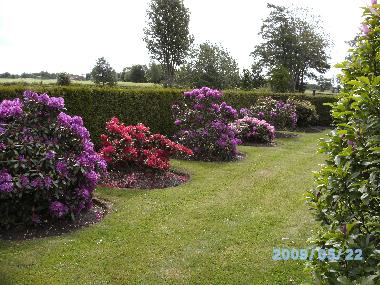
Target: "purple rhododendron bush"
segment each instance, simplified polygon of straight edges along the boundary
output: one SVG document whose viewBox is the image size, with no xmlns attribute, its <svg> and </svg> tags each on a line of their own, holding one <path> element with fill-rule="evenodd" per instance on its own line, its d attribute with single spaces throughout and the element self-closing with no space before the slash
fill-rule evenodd
<svg viewBox="0 0 380 285">
<path fill-rule="evenodd" d="M 238 113 L 234 108 L 223 102 L 221 92 L 207 87 L 203 87 L 184 93 L 182 102 L 173 106 L 173 111 L 175 119 L 175 123 L 179 129 L 176 137 L 179 142 L 192 150 L 195 158 L 202 160 L 232 160 L 238 156 L 237 145 L 242 142 L 237 138 L 233 129 L 230 125 L 238 117 Z"/>
<path fill-rule="evenodd" d="M 92 194 L 102 171 L 106 170 L 106 163 L 95 151 L 88 131 L 83 125 L 82 119 L 76 115 L 72 117 L 64 113 L 64 99 L 51 97 L 46 94 L 38 94 L 31 91 L 24 91 L 23 99 L 5 100 L 0 103 L 0 227 L 7 227 L 17 224 L 34 224 L 69 218 L 74 219 L 82 213 L 92 207 Z"/>
<path fill-rule="evenodd" d="M 250 116 L 263 120 L 274 126 L 277 130 L 294 129 L 297 125 L 297 119 L 298 119 L 295 105 L 290 99 L 286 102 L 282 101 L 278 101 L 270 97 L 265 97 L 258 99 L 255 105 L 250 108 Z"/>
</svg>

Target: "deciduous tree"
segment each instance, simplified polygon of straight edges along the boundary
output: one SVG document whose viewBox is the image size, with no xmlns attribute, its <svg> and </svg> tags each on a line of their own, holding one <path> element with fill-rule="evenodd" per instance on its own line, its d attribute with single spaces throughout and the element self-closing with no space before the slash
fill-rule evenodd
<svg viewBox="0 0 380 285">
<path fill-rule="evenodd" d="M 313 16 L 305 9 L 301 9 L 293 10 L 286 7 L 269 4 L 270 14 L 263 22 L 259 35 L 261 35 L 263 42 L 256 46 L 252 54 L 256 61 L 266 68 L 270 73 L 272 69 L 281 67 L 286 68 L 292 76 L 295 90 L 299 91 L 303 91 L 305 78 L 315 78 L 315 73 L 324 73 L 329 69 L 328 58 L 328 49 L 330 45 L 330 41 L 328 37 L 324 32 L 317 17 Z"/>
<path fill-rule="evenodd" d="M 240 81 L 238 65 L 236 61 L 224 47 L 207 42 L 206 43 L 200 44 L 199 47 L 192 50 L 191 55 L 180 72 L 180 82 L 196 87 L 206 86 L 208 87 L 222 89 L 234 87 L 238 86 Z"/>
<path fill-rule="evenodd" d="M 96 64 L 92 70 L 91 74 L 92 80 L 93 80 L 95 84 L 102 85 L 112 85 L 116 84 L 116 73 L 115 71 L 106 60 L 103 56 L 97 60 Z"/>
<path fill-rule="evenodd" d="M 193 37 L 189 34 L 189 28 L 190 14 L 188 10 L 184 5 L 182 0 L 151 0 L 147 14 L 148 19 L 147 26 L 144 30 L 145 35 L 144 40 L 150 53 L 152 58 L 160 62 L 164 69 L 166 78 L 166 83 L 170 86 L 173 84 L 176 67 L 182 64 L 186 56 L 193 41 Z"/>
</svg>

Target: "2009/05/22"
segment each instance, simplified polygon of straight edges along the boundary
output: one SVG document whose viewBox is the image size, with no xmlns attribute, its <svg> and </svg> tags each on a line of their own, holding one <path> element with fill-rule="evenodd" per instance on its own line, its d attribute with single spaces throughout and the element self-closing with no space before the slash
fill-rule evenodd
<svg viewBox="0 0 380 285">
<path fill-rule="evenodd" d="M 321 261 L 336 261 L 342 260 L 351 261 L 359 261 L 363 260 L 362 251 L 361 249 L 348 249 L 344 251 L 341 249 L 329 248 L 331 249 L 325 249 L 321 248 L 321 249 L 310 248 L 306 249 L 286 248 L 273 248 L 273 254 L 272 259 L 276 261 L 297 260 L 313 260 L 315 255 L 317 254 L 317 258 Z"/>
</svg>

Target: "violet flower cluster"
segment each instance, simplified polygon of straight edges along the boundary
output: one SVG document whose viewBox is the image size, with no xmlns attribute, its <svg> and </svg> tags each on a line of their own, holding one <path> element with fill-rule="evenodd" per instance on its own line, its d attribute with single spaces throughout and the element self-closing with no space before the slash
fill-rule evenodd
<svg viewBox="0 0 380 285">
<path fill-rule="evenodd" d="M 49 97 L 48 94 L 44 93 L 45 94 L 39 94 L 30 90 L 28 90 L 23 93 L 24 99 L 27 102 L 34 102 L 52 108 L 59 109 L 63 109 L 64 107 L 64 99 L 60 97 Z"/>
<path fill-rule="evenodd" d="M 181 103 L 172 107 L 175 120 L 175 124 L 178 128 L 176 139 L 182 144 L 192 149 L 196 159 L 209 160 L 229 160 L 235 158 L 237 154 L 237 145 L 242 142 L 235 136 L 235 132 L 230 125 L 238 116 L 238 112 L 226 103 L 222 101 L 222 93 L 217 90 L 211 89 L 207 87 L 184 92 L 184 97 Z"/>
<path fill-rule="evenodd" d="M 12 191 L 14 186 L 13 183 L 12 177 L 6 169 L 2 169 L 0 173 L 0 192 L 10 192 Z"/>
<path fill-rule="evenodd" d="M 17 117 L 21 116 L 23 112 L 22 107 L 23 109 L 23 105 L 20 99 L 16 98 L 18 99 L 10 100 L 3 100 L 0 104 L 0 121 L 2 121 L 13 117 Z"/>
<path fill-rule="evenodd" d="M 30 91 L 25 91 L 23 99 L 5 100 L 0 103 L 0 124 L 1 128 L 0 137 L 0 213 L 2 217 L 0 227 L 12 223 L 20 223 L 39 222 L 57 218 L 75 217 L 92 206 L 92 193 L 99 179 L 101 173 L 106 170 L 106 163 L 95 151 L 88 132 L 79 116 L 70 116 L 64 113 L 64 102 L 63 98 L 50 97 L 46 94 L 40 94 Z"/>
</svg>

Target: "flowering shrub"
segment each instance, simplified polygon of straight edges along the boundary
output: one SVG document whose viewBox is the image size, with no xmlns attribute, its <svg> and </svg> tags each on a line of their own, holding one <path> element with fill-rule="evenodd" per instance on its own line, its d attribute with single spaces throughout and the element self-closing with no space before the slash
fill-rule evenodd
<svg viewBox="0 0 380 285">
<path fill-rule="evenodd" d="M 379 110 L 380 102 L 380 70 L 376 51 L 380 49 L 380 6 L 373 1 L 373 6 L 364 8 L 365 24 L 366 29 L 355 41 L 355 47 L 351 50 L 347 60 L 341 66 L 343 74 L 340 78 L 344 86 L 337 103 L 333 105 L 334 129 L 326 140 L 321 141 L 321 151 L 325 153 L 327 158 L 325 163 L 316 175 L 315 186 L 308 194 L 308 202 L 321 226 L 319 231 L 310 240 L 314 246 L 328 250 L 338 256 L 347 256 L 347 252 L 354 251 L 354 260 L 349 261 L 344 257 L 332 262 L 314 257 L 309 266 L 319 284 L 380 284 L 380 191 L 380 114 Z"/>
<path fill-rule="evenodd" d="M 237 120 L 231 125 L 240 140 L 244 142 L 261 143 L 270 143 L 274 140 L 275 136 L 275 128 L 264 120 L 260 120 L 256 118 L 246 116 Z"/>
<path fill-rule="evenodd" d="M 18 223 L 37 223 L 55 218 L 74 217 L 92 206 L 92 193 L 99 177 L 99 172 L 106 168 L 105 162 L 94 151 L 88 132 L 84 126 L 81 118 L 76 116 L 72 117 L 64 113 L 64 99 L 51 97 L 46 94 L 38 94 L 25 90 L 23 99 L 5 100 L 0 103 L 0 226 L 7 226 Z"/>
<path fill-rule="evenodd" d="M 181 153 L 187 155 L 192 155 L 192 151 L 182 145 L 173 142 L 161 134 L 151 134 L 150 129 L 142 124 L 139 124 L 135 126 L 126 126 L 122 123 L 120 123 L 119 119 L 114 117 L 108 122 L 106 127 L 107 133 L 101 136 L 102 146 L 103 146 L 100 152 L 101 156 L 107 161 L 109 165 L 116 168 L 121 167 L 132 167 L 145 168 L 157 170 L 168 170 L 170 166 L 169 160 L 170 156 L 177 153 Z"/>
<path fill-rule="evenodd" d="M 284 129 L 295 128 L 297 124 L 297 117 L 296 108 L 294 104 L 290 101 L 286 102 L 280 101 L 275 100 L 270 97 L 264 97 L 258 99 L 255 105 L 250 108 L 251 114 L 252 116 L 261 120 L 265 120 L 272 125 L 277 129 Z"/>
<path fill-rule="evenodd" d="M 180 142 L 193 150 L 194 155 L 197 159 L 214 160 L 226 160 L 233 159 L 237 154 L 237 146 L 241 141 L 235 137 L 235 132 L 229 124 L 233 122 L 238 117 L 238 112 L 233 108 L 222 101 L 222 93 L 217 90 L 205 87 L 184 93 L 183 101 L 177 105 L 173 105 L 173 112 L 175 119 L 175 123 L 179 130 L 176 137 Z"/>
<path fill-rule="evenodd" d="M 295 106 L 296 110 L 297 118 L 297 126 L 300 127 L 306 127 L 314 125 L 316 125 L 317 121 L 318 121 L 319 117 L 317 113 L 316 108 L 311 102 L 306 100 L 292 99 L 288 99 L 287 102 Z"/>
</svg>

